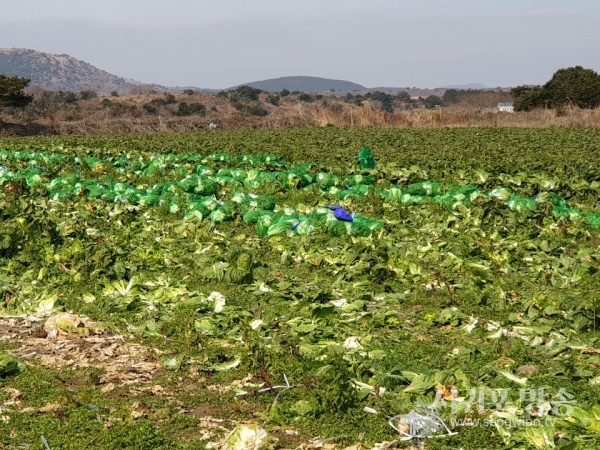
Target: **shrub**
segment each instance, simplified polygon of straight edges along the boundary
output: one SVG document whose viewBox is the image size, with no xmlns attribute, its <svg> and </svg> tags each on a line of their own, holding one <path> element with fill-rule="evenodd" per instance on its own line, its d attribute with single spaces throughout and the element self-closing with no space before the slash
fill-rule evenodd
<svg viewBox="0 0 600 450">
<path fill-rule="evenodd" d="M 572 68 L 561 69 L 554 73 L 553 77 L 543 86 L 519 86 L 513 89 L 512 93 L 515 99 L 515 111 L 528 111 L 533 109 L 546 107 L 555 108 L 560 108 L 566 105 L 573 105 L 585 109 L 592 109 L 600 106 L 600 75 L 591 69 L 586 69 L 581 66 L 571 67 Z"/>
<path fill-rule="evenodd" d="M 368 93 L 365 97 L 370 96 L 371 99 L 377 101 L 381 103 L 380 109 L 387 112 L 392 113 L 394 112 L 393 103 L 393 97 L 389 94 L 378 91 L 372 93 Z"/>
<path fill-rule="evenodd" d="M 165 94 L 165 98 L 164 100 L 165 104 L 173 104 L 177 103 L 177 101 L 174 95 L 170 93 L 166 93 L 168 94 Z"/>
<path fill-rule="evenodd" d="M 143 105 L 142 106 L 142 107 L 147 113 L 152 114 L 157 114 L 158 112 L 158 108 L 151 102 L 150 102 Z"/>
<path fill-rule="evenodd" d="M 298 95 L 298 100 L 304 102 L 312 102 L 313 100 L 313 99 L 309 94 L 305 93 L 300 93 L 302 94 Z"/>
<path fill-rule="evenodd" d="M 411 98 L 409 93 L 405 91 L 402 91 L 398 92 L 397 96 L 396 96 L 399 101 L 406 102 L 410 102 Z"/>
<path fill-rule="evenodd" d="M 80 96 L 82 100 L 89 100 L 97 97 L 97 94 L 95 90 L 90 90 L 84 90 L 80 92 Z"/>
<path fill-rule="evenodd" d="M 259 95 L 262 91 L 262 90 L 243 85 L 239 87 L 234 91 L 237 97 L 245 100 L 252 101 L 256 101 L 259 99 Z"/>
<path fill-rule="evenodd" d="M 73 104 L 77 102 L 77 97 L 75 93 L 73 92 L 66 92 L 64 96 L 64 102 L 68 104 Z"/>
<path fill-rule="evenodd" d="M 30 79 L 17 77 L 18 76 L 10 77 L 0 74 L 0 106 L 15 107 L 22 107 L 28 105 L 33 99 L 33 97 L 24 94 L 23 90 L 30 81 Z"/>
<path fill-rule="evenodd" d="M 269 114 L 269 112 L 261 106 L 255 105 L 256 106 L 251 106 L 247 108 L 247 112 L 252 115 L 256 116 L 263 117 Z"/>
<path fill-rule="evenodd" d="M 426 109 L 434 109 L 439 106 L 443 105 L 443 101 L 441 97 L 434 95 L 430 95 L 424 100 L 424 104 Z"/>
<path fill-rule="evenodd" d="M 546 91 L 540 86 L 530 87 L 520 86 L 512 89 L 512 93 L 515 99 L 514 104 L 515 111 L 529 111 L 538 108 L 548 107 L 550 102 Z"/>
<path fill-rule="evenodd" d="M 191 115 L 205 116 L 207 111 L 206 106 L 200 103 L 195 102 L 189 104 L 185 102 L 179 103 L 178 111 L 174 114 L 181 116 L 193 116 Z"/>
</svg>

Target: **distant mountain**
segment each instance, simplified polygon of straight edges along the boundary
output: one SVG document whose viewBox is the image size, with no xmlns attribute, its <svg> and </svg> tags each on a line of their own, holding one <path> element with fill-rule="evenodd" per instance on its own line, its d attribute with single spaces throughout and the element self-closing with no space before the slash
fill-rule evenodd
<svg viewBox="0 0 600 450">
<path fill-rule="evenodd" d="M 290 91 L 311 92 L 344 91 L 345 92 L 360 91 L 368 89 L 363 86 L 348 81 L 323 78 L 306 76 L 291 76 L 252 82 L 242 84 L 244 85 L 270 92 L 279 92 L 285 89 Z M 234 89 L 240 86 L 235 86 L 226 90 Z"/>
<path fill-rule="evenodd" d="M 435 89 L 453 89 L 466 90 L 470 89 L 477 90 L 486 89 L 490 89 L 490 87 L 480 83 L 472 83 L 470 84 L 452 85 L 440 87 Z"/>
<path fill-rule="evenodd" d="M 394 93 L 398 92 L 407 91 L 407 92 L 411 90 L 411 88 L 399 87 L 379 86 L 381 87 L 374 87 L 369 89 L 372 91 L 377 91 L 385 93 Z"/>
<path fill-rule="evenodd" d="M 41 52 L 29 49 L 0 48 L 0 74 L 23 77 L 32 79 L 29 87 L 39 86 L 47 90 L 79 92 L 85 90 L 94 90 L 100 95 L 108 95 L 115 90 L 121 94 L 133 92 L 146 92 L 152 90 L 159 92 L 173 91 L 181 92 L 187 88 L 209 94 L 219 93 L 220 89 L 211 89 L 192 87 L 169 87 L 153 84 L 148 84 L 114 75 L 95 67 L 90 64 L 65 54 L 60 55 Z M 446 86 L 434 89 L 424 89 L 393 87 L 385 87 L 369 88 L 349 81 L 307 76 L 289 76 L 252 82 L 242 84 L 270 92 L 281 92 L 284 88 L 290 91 L 311 92 L 362 93 L 371 92 L 376 90 L 388 93 L 395 93 L 406 90 L 412 96 L 441 95 L 446 89 L 489 89 L 489 87 L 480 83 Z M 236 89 L 239 85 L 224 90 Z"/>
<path fill-rule="evenodd" d="M 18 76 L 32 79 L 29 86 L 39 86 L 47 90 L 57 91 L 59 90 L 77 92 L 84 90 L 94 90 L 100 95 L 107 95 L 111 92 L 128 93 L 133 87 L 146 86 L 139 82 L 118 77 L 82 61 L 67 55 L 50 54 L 27 49 L 16 49 L 0 48 L 0 73 L 9 76 Z"/>
</svg>

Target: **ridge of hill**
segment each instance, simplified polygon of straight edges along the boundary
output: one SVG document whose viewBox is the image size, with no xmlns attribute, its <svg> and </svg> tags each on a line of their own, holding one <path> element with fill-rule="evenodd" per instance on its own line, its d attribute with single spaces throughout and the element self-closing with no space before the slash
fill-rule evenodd
<svg viewBox="0 0 600 450">
<path fill-rule="evenodd" d="M 449 90 L 447 89 L 468 90 L 470 89 L 475 90 L 481 90 L 490 89 L 490 87 L 481 83 L 472 83 L 468 84 L 461 84 L 444 86 L 436 89 L 444 89 Z"/>
<path fill-rule="evenodd" d="M 292 92 L 296 91 L 305 92 L 333 92 L 340 91 L 344 92 L 361 91 L 368 89 L 359 84 L 343 80 L 339 80 L 308 76 L 289 76 L 246 83 L 242 84 L 248 86 L 270 92 L 279 92 L 286 89 Z M 239 85 L 225 90 L 232 90 L 242 85 Z"/>
<path fill-rule="evenodd" d="M 87 90 L 94 90 L 100 95 L 107 95 L 114 91 L 120 93 L 127 93 L 137 86 L 144 86 L 144 84 L 130 81 L 109 73 L 83 61 L 65 54 L 60 55 L 41 52 L 29 49 L 15 48 L 0 48 L 0 73 L 9 76 L 17 76 L 31 79 L 30 87 L 37 86 L 53 91 L 66 91 L 77 92 Z"/>
<path fill-rule="evenodd" d="M 217 94 L 221 89 L 209 89 L 193 87 L 167 87 L 155 84 L 144 83 L 112 74 L 83 61 L 65 54 L 59 55 L 21 48 L 0 48 L 0 74 L 11 76 L 18 76 L 31 79 L 29 88 L 37 86 L 50 91 L 81 92 L 79 91 L 93 90 L 102 97 L 116 91 L 121 95 L 138 91 L 139 93 L 152 91 L 163 92 L 169 91 L 182 92 L 187 89 L 202 92 L 206 94 Z M 332 93 L 363 93 L 377 90 L 390 93 L 406 91 L 412 96 L 442 95 L 446 89 L 489 89 L 489 87 L 479 83 L 447 86 L 434 89 L 424 89 L 392 87 L 369 88 L 350 81 L 310 76 L 286 76 L 240 84 L 224 90 L 233 90 L 243 85 L 269 92 L 280 92 L 285 89 L 290 91 Z"/>
</svg>

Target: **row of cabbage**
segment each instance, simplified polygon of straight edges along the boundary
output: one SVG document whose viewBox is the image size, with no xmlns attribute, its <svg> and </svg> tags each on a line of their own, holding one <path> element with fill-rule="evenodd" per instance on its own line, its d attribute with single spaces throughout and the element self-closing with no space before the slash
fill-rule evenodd
<svg viewBox="0 0 600 450">
<path fill-rule="evenodd" d="M 206 175 L 190 175 L 177 182 L 158 183 L 150 188 L 138 187 L 108 178 L 101 180 L 82 180 L 78 174 L 74 174 L 50 180 L 44 176 L 44 169 L 36 167 L 13 172 L 0 168 L 0 185 L 23 179 L 29 188 L 46 188 L 52 201 L 66 201 L 75 197 L 85 196 L 102 201 L 148 207 L 157 206 L 166 208 L 171 213 L 184 212 L 184 220 L 199 220 L 210 219 L 214 224 L 229 221 L 241 216 L 246 223 L 255 225 L 259 236 L 272 236 L 288 231 L 300 235 L 308 235 L 315 229 L 324 227 L 330 236 L 348 235 L 365 237 L 383 226 L 383 222 L 369 219 L 356 214 L 345 220 L 336 218 L 334 209 L 324 207 L 311 210 L 298 212 L 291 208 L 278 208 L 274 199 L 268 195 L 257 195 L 236 191 L 228 201 L 218 200 L 216 196 L 221 186 L 232 183 L 236 186 L 255 187 L 278 180 L 288 182 L 290 188 L 297 185 L 306 172 L 287 172 L 283 180 L 278 178 L 281 173 L 257 171 L 244 171 L 240 169 L 221 169 L 216 176 Z M 361 175 L 347 177 L 346 182 L 354 182 L 356 178 L 361 179 Z"/>
<path fill-rule="evenodd" d="M 565 199 L 552 192 L 542 192 L 533 199 L 522 197 L 516 194 L 509 188 L 497 188 L 486 194 L 482 194 L 478 188 L 472 185 L 464 185 L 452 184 L 446 189 L 443 184 L 434 182 L 413 183 L 404 189 L 392 185 L 389 189 L 379 191 L 388 202 L 404 205 L 411 205 L 420 204 L 431 201 L 450 210 L 454 210 L 460 205 L 467 207 L 472 206 L 475 199 L 481 196 L 502 201 L 504 205 L 517 212 L 535 211 L 540 203 L 548 203 L 552 204 L 552 214 L 557 219 L 566 219 L 573 220 L 579 218 L 584 218 L 592 228 L 600 228 L 600 212 L 583 212 L 570 206 Z"/>
<path fill-rule="evenodd" d="M 158 155 L 151 161 L 140 160 L 131 162 L 126 155 L 106 160 L 93 157 L 77 157 L 50 152 L 14 152 L 0 151 L 0 162 L 26 162 L 29 167 L 14 171 L 0 165 L 0 185 L 17 180 L 23 180 L 30 187 L 45 186 L 52 200 L 66 200 L 84 193 L 92 198 L 111 202 L 144 206 L 166 206 L 174 214 L 184 209 L 186 221 L 192 217 L 200 221 L 208 217 L 216 223 L 234 219 L 238 215 L 244 215 L 248 208 L 240 201 L 235 201 L 239 194 L 229 201 L 219 201 L 216 197 L 221 186 L 232 185 L 236 188 L 255 190 L 268 184 L 274 184 L 289 189 L 312 189 L 317 187 L 321 192 L 337 196 L 341 201 L 353 196 L 359 198 L 369 194 L 377 180 L 372 172 L 340 176 L 325 172 L 312 172 L 312 164 L 287 166 L 288 170 L 280 170 L 284 165 L 276 155 L 243 155 L 233 158 L 226 154 L 214 154 L 207 157 L 190 153 L 179 155 Z M 388 202 L 407 206 L 432 201 L 449 210 L 454 210 L 460 205 L 470 207 L 477 198 L 483 195 L 476 186 L 452 184 L 446 189 L 443 184 L 434 182 L 411 183 L 406 189 L 392 185 L 387 189 L 376 191 Z M 139 187 L 107 177 L 102 180 L 82 180 L 78 172 L 62 177 L 52 177 L 46 166 L 71 164 L 85 165 L 96 172 L 110 165 L 125 171 L 131 168 L 137 175 L 150 176 L 171 166 L 176 167 L 171 176 L 181 175 L 185 177 L 178 181 L 157 183 L 150 188 Z M 539 203 L 551 202 L 553 215 L 558 219 L 583 217 L 593 227 L 600 227 L 600 213 L 582 212 L 569 206 L 566 200 L 551 192 L 540 193 L 535 199 L 521 197 L 504 187 L 492 190 L 485 196 L 503 201 L 510 209 L 520 212 L 535 211 Z M 301 223 L 290 222 L 290 229 L 304 233 L 315 228 L 319 220 L 309 220 L 307 215 L 294 218 Z M 237 163 L 263 166 L 247 169 L 236 167 L 223 167 L 219 169 L 209 166 L 209 162 L 218 163 Z M 256 224 L 268 224 L 273 216 L 265 213 Z M 348 230 L 348 234 L 368 235 L 366 227 L 359 227 L 360 231 Z M 254 209 L 271 212 L 276 208 L 271 198 L 272 208 L 258 206 Z M 261 225 L 259 235 L 269 235 Z M 185 175 L 191 167 L 193 173 Z"/>
<path fill-rule="evenodd" d="M 131 170 L 139 174 L 148 176 L 152 175 L 157 171 L 172 166 L 177 166 L 181 164 L 205 164 L 213 162 L 228 163 L 234 163 L 246 165 L 281 166 L 287 166 L 277 155 L 270 154 L 250 155 L 241 155 L 234 157 L 224 153 L 211 154 L 205 157 L 197 153 L 171 154 L 163 154 L 155 155 L 151 160 L 137 159 L 130 160 L 130 156 L 123 154 L 117 157 L 111 157 L 103 159 L 92 156 L 75 156 L 71 154 L 46 151 L 37 152 L 0 150 L 0 162 L 6 163 L 15 162 L 24 162 L 32 166 L 44 166 L 48 167 L 68 164 L 86 166 L 92 169 L 99 169 L 105 166 L 112 166 L 119 168 Z"/>
</svg>

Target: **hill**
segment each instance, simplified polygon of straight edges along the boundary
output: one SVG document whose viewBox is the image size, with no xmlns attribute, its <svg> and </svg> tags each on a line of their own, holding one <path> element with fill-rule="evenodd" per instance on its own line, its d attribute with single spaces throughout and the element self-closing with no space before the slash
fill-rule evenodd
<svg viewBox="0 0 600 450">
<path fill-rule="evenodd" d="M 94 90 L 100 95 L 107 95 L 111 92 L 127 93 L 140 84 L 135 82 L 128 81 L 97 68 L 85 62 L 64 54 L 60 55 L 45 53 L 27 49 L 14 49 L 0 48 L 0 73 L 9 76 L 18 76 L 32 79 L 30 86 L 39 86 L 47 90 L 56 91 L 68 91 L 77 92 L 85 90 Z"/>
<path fill-rule="evenodd" d="M 279 92 L 285 89 L 290 91 L 311 92 L 341 91 L 345 92 L 360 91 L 368 89 L 358 84 L 348 81 L 306 76 L 289 76 L 252 82 L 243 84 L 251 87 L 271 92 Z M 237 88 L 239 85 L 228 89 L 228 90 Z"/>
<path fill-rule="evenodd" d="M 467 89 L 477 90 L 490 89 L 490 87 L 481 83 L 471 83 L 469 84 L 453 85 L 445 86 L 435 89 L 450 89 L 469 90 Z"/>
</svg>

